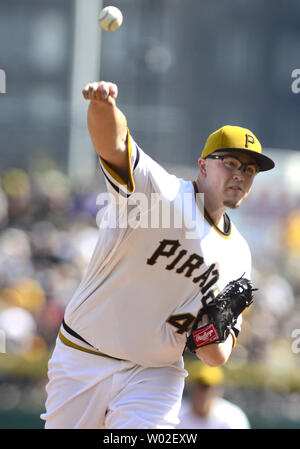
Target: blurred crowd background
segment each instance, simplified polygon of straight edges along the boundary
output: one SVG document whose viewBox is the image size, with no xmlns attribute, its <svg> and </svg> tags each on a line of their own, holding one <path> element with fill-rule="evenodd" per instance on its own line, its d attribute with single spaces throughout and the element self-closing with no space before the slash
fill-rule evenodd
<svg viewBox="0 0 300 449">
<path fill-rule="evenodd" d="M 114 33 L 101 32 L 96 20 L 101 7 L 112 3 L 98 0 L 27 0 L 0 0 L 0 34 L 1 40 L 0 67 L 6 74 L 5 92 L 0 95 L 0 428 L 42 428 L 39 415 L 44 409 L 47 363 L 53 347 L 66 305 L 81 279 L 97 240 L 97 195 L 106 188 L 86 127 L 86 105 L 81 96 L 81 90 L 87 82 L 105 78 L 119 85 L 119 105 L 126 115 L 131 134 L 143 149 L 172 172 L 187 179 L 195 178 L 197 159 L 208 134 L 224 124 L 236 124 L 249 128 L 259 137 L 267 152 L 276 162 L 276 170 L 256 177 L 253 191 L 241 209 L 228 213 L 251 246 L 253 261 L 253 283 L 259 288 L 254 306 L 244 314 L 243 330 L 230 360 L 224 368 L 225 383 L 224 396 L 242 408 L 248 417 L 252 428 L 299 428 L 300 418 L 300 150 L 298 137 L 300 94 L 293 93 L 291 72 L 299 66 L 298 50 L 300 41 L 300 1 L 242 0 L 126 0 L 113 2 L 124 14 L 123 26 Z"/>
</svg>

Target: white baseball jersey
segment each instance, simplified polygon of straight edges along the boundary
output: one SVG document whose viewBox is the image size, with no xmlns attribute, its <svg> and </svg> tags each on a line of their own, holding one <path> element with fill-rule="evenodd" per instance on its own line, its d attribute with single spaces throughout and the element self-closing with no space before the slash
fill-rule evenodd
<svg viewBox="0 0 300 449">
<path fill-rule="evenodd" d="M 170 174 L 140 149 L 128 132 L 128 148 L 130 171 L 128 186 L 103 160 L 101 164 L 112 201 L 101 209 L 103 214 L 99 232 L 99 239 L 85 275 L 65 311 L 65 326 L 60 329 L 60 338 L 64 343 L 89 352 L 102 353 L 119 359 L 128 360 L 144 366 L 162 366 L 174 363 L 181 357 L 185 347 L 186 335 L 203 303 L 223 289 L 228 282 L 238 278 L 244 274 L 250 279 L 251 259 L 249 247 L 226 214 L 225 219 L 225 231 L 221 232 L 206 215 L 204 220 L 201 204 L 197 197 L 194 184 Z M 193 223 L 204 223 L 195 230 L 190 234 Z M 184 219 L 178 226 L 178 221 L 184 214 Z M 241 322 L 236 325 L 236 335 Z M 173 212 L 174 219 L 168 221 Z M 159 215 L 162 209 L 166 215 Z M 170 207 L 169 218 L 166 213 Z"/>
</svg>

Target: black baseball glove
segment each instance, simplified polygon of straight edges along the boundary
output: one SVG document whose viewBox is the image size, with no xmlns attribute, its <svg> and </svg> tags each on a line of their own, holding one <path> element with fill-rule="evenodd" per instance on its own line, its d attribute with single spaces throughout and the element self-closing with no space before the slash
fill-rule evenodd
<svg viewBox="0 0 300 449">
<path fill-rule="evenodd" d="M 230 282 L 226 286 L 211 302 L 203 307 L 199 312 L 197 316 L 187 339 L 186 347 L 193 353 L 199 348 L 210 344 L 223 342 L 226 340 L 240 313 L 253 302 L 253 291 L 258 290 L 253 288 L 251 282 L 245 278 L 241 277 L 238 279 Z M 208 322 L 199 327 L 199 323 L 204 315 L 208 317 Z"/>
</svg>

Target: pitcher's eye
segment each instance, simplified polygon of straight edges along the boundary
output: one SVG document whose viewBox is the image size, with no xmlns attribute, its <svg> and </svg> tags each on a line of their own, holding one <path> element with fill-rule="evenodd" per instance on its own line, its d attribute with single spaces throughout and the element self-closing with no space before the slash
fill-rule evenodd
<svg viewBox="0 0 300 449">
<path fill-rule="evenodd" d="M 246 174 L 250 176 L 254 176 L 257 172 L 257 169 L 255 165 L 251 166 L 247 166 L 245 169 Z"/>
<path fill-rule="evenodd" d="M 237 161 L 233 159 L 227 159 L 227 158 L 223 160 L 224 165 L 228 168 L 233 169 L 235 169 L 239 167 L 240 163 Z"/>
</svg>

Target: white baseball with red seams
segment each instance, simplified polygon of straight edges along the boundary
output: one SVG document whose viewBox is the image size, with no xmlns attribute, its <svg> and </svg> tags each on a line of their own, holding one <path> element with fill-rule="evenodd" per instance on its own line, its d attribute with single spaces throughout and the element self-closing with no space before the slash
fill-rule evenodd
<svg viewBox="0 0 300 449">
<path fill-rule="evenodd" d="M 102 28 L 107 31 L 114 31 L 118 29 L 121 25 L 123 21 L 123 17 L 122 13 L 117 7 L 111 6 L 107 6 L 101 10 L 98 20 L 99 23 Z"/>
</svg>

